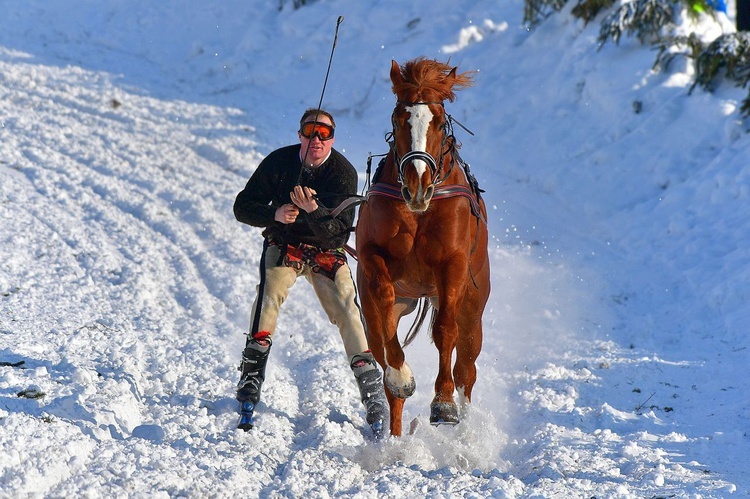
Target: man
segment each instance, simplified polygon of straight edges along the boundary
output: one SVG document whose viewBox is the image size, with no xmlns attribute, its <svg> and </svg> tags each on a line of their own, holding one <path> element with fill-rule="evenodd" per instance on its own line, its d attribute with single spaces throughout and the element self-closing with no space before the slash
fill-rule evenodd
<svg viewBox="0 0 750 499">
<path fill-rule="evenodd" d="M 242 373 L 237 388 L 241 416 L 238 428 L 247 431 L 253 427 L 253 413 L 259 401 L 266 366 L 281 305 L 298 277 L 303 276 L 311 283 L 328 318 L 338 328 L 366 410 L 366 419 L 376 436 L 382 436 L 384 418 L 387 412 L 381 374 L 367 343 L 360 309 L 356 301 L 356 290 L 343 248 L 348 239 L 354 220 L 354 207 L 349 208 L 334 217 L 330 214 L 336 206 L 357 190 L 357 172 L 348 160 L 333 148 L 335 127 L 334 119 L 328 112 L 313 108 L 305 111 L 301 119 L 298 134 L 300 144 L 285 146 L 270 153 L 260 164 L 236 199 L 233 210 L 238 221 L 257 227 L 264 227 L 264 242 L 260 265 L 260 281 L 252 311 L 252 320 L 240 367 Z"/>
</svg>

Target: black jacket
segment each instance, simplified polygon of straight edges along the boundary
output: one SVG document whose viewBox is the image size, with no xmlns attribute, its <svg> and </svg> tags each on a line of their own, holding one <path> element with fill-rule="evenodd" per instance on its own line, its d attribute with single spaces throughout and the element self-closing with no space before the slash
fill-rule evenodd
<svg viewBox="0 0 750 499">
<path fill-rule="evenodd" d="M 358 178 L 356 170 L 342 154 L 333 148 L 328 159 L 315 170 L 304 168 L 301 175 L 300 144 L 278 148 L 265 157 L 235 200 L 234 213 L 238 221 L 257 227 L 265 227 L 263 235 L 279 243 L 297 244 L 306 243 L 325 250 L 343 247 L 352 229 L 355 213 L 354 207 L 350 207 L 334 218 L 329 213 L 347 197 L 356 194 Z M 299 179 L 301 185 L 310 187 L 317 192 L 318 209 L 309 214 L 302 210 L 294 223 L 285 225 L 274 221 L 275 210 L 281 205 L 291 203 L 290 194 Z"/>
</svg>

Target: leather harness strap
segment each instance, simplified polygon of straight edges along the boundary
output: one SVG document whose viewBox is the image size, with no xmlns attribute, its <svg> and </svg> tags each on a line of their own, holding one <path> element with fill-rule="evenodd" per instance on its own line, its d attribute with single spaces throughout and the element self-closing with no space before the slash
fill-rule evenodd
<svg viewBox="0 0 750 499">
<path fill-rule="evenodd" d="M 469 200 L 472 212 L 474 216 L 486 222 L 482 214 L 476 197 L 474 193 L 469 187 L 461 185 L 444 185 L 436 187 L 432 199 L 436 200 L 454 197 L 463 197 Z M 400 188 L 392 184 L 377 182 L 372 185 L 367 193 L 367 198 L 374 195 L 378 195 L 397 200 L 403 200 Z"/>
</svg>

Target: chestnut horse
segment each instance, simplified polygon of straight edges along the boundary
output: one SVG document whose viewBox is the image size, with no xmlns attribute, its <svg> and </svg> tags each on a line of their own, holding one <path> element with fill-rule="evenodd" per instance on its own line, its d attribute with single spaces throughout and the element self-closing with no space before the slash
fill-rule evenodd
<svg viewBox="0 0 750 499">
<path fill-rule="evenodd" d="M 468 406 L 476 379 L 476 361 L 482 346 L 482 316 L 490 291 L 490 271 L 488 253 L 487 212 L 476 181 L 457 153 L 458 145 L 452 131 L 453 118 L 444 110 L 444 100 L 455 100 L 454 90 L 471 86 L 472 73 L 457 74 L 457 69 L 436 61 L 419 58 L 400 66 L 393 60 L 390 75 L 397 102 L 392 117 L 393 132 L 388 137 L 391 148 L 378 170 L 359 213 L 356 231 L 356 249 L 358 257 L 357 281 L 370 347 L 385 373 L 384 382 L 390 407 L 390 430 L 392 435 L 401 435 L 404 400 L 415 392 L 416 385 L 397 334 L 398 320 L 415 310 L 420 300 L 432 308 L 432 339 L 439 352 L 438 368 L 429 422 L 434 425 L 459 423 L 459 411 L 454 399 L 454 389 L 458 392 L 462 410 Z"/>
</svg>

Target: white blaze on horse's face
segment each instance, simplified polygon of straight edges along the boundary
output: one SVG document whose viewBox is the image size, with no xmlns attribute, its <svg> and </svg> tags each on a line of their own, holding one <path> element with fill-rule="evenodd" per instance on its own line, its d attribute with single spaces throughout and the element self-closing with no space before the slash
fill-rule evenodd
<svg viewBox="0 0 750 499">
<path fill-rule="evenodd" d="M 415 151 L 427 152 L 427 133 L 431 122 L 434 116 L 428 105 L 416 105 L 405 107 L 410 114 L 408 121 L 411 127 L 411 134 L 412 150 Z M 423 160 L 414 158 L 413 163 L 420 179 L 428 169 L 428 164 Z"/>
</svg>

